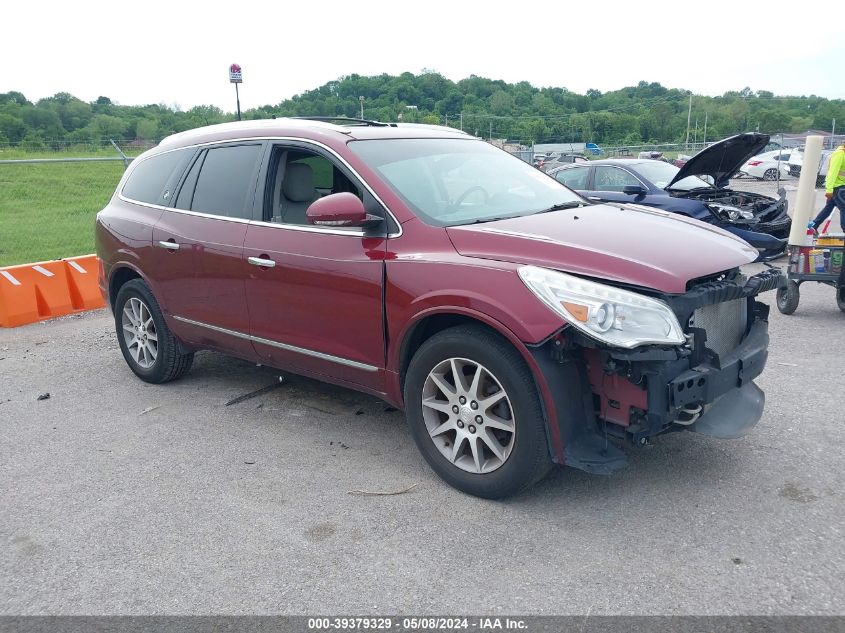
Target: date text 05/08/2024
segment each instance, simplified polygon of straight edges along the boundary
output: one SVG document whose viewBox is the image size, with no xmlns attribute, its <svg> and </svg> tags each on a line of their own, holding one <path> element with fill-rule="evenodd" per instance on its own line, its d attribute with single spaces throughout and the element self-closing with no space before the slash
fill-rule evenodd
<svg viewBox="0 0 845 633">
<path fill-rule="evenodd" d="M 404 617 L 400 618 L 382 617 L 362 617 L 321 617 L 309 618 L 307 625 L 309 630 L 375 630 L 388 631 L 392 630 L 403 631 L 462 630 L 492 631 L 499 630 L 526 630 L 527 625 L 523 620 L 504 617 L 479 617 L 475 618 L 461 617 Z"/>
</svg>

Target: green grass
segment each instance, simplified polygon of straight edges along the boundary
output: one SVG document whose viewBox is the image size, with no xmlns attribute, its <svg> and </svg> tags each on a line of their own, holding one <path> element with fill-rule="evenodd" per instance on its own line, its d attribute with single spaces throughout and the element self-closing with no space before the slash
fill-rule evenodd
<svg viewBox="0 0 845 633">
<path fill-rule="evenodd" d="M 0 164 L 0 266 L 4 266 L 88 254 L 94 252 L 94 223 L 96 213 L 106 205 L 124 171 L 123 162 L 109 162 L 33 164 Z M 62 154 L 38 153 L 29 152 L 14 158 L 56 157 Z M 12 158 L 3 153 L 0 158 Z"/>
</svg>

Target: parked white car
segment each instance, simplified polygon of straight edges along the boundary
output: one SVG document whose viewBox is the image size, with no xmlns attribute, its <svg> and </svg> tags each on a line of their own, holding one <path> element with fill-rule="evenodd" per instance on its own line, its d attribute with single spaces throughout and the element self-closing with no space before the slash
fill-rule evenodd
<svg viewBox="0 0 845 633">
<path fill-rule="evenodd" d="M 780 170 L 780 178 L 789 177 L 789 163 L 791 152 L 788 150 L 778 150 L 766 152 L 752 157 L 740 168 L 740 174 L 768 181 L 773 181 L 778 179 L 778 170 Z"/>
<path fill-rule="evenodd" d="M 788 168 L 790 175 L 796 177 L 800 176 L 803 160 L 803 148 L 792 149 L 790 156 Z M 816 181 L 817 186 L 821 186 L 824 182 L 827 172 L 832 154 L 832 150 L 822 150 L 820 163 Z"/>
</svg>

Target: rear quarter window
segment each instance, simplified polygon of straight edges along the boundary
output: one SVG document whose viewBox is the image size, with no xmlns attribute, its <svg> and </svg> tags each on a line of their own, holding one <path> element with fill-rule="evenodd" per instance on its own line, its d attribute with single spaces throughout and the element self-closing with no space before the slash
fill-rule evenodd
<svg viewBox="0 0 845 633">
<path fill-rule="evenodd" d="M 122 190 L 122 195 L 126 198 L 136 201 L 151 204 L 167 204 L 172 195 L 172 190 L 187 162 L 193 153 L 193 149 L 182 149 L 152 156 L 140 162 L 134 166 Z"/>
</svg>

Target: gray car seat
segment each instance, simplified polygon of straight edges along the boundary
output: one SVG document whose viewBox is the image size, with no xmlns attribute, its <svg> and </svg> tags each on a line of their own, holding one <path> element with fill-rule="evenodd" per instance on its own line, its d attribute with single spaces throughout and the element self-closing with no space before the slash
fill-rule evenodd
<svg viewBox="0 0 845 633">
<path fill-rule="evenodd" d="M 284 172 L 284 178 L 281 189 L 280 204 L 281 222 L 291 224 L 308 224 L 306 217 L 306 210 L 310 204 L 320 197 L 314 186 L 312 169 L 309 165 L 301 163 L 288 163 Z"/>
</svg>

